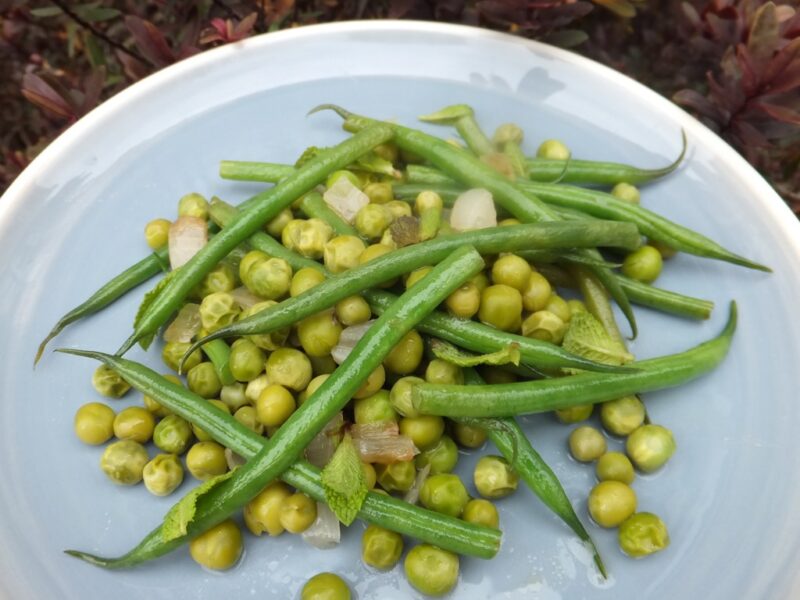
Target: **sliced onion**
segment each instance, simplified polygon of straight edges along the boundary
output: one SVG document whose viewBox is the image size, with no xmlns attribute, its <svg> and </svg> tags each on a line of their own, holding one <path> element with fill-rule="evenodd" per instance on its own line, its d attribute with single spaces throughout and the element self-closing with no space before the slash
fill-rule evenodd
<svg viewBox="0 0 800 600">
<path fill-rule="evenodd" d="M 360 209 L 369 204 L 369 197 L 352 183 L 347 177 L 340 177 L 323 195 L 324 200 L 328 206 L 349 223 L 353 223 L 356 215 Z"/>
<path fill-rule="evenodd" d="M 337 364 L 341 364 L 375 321 L 374 319 L 361 324 L 348 327 L 342 330 L 338 343 L 331 351 L 331 356 Z"/>
<path fill-rule="evenodd" d="M 451 210 L 450 219 L 450 225 L 455 229 L 461 231 L 493 227 L 497 226 L 497 214 L 491 193 L 487 189 L 478 188 L 468 190 L 458 196 Z"/>
<path fill-rule="evenodd" d="M 252 293 L 249 289 L 244 286 L 240 286 L 232 291 L 231 294 L 234 300 L 242 310 L 246 310 L 259 303 L 264 302 L 264 299 Z"/>
<path fill-rule="evenodd" d="M 202 218 L 190 216 L 182 216 L 170 225 L 168 235 L 169 258 L 171 267 L 175 269 L 187 263 L 198 251 L 204 247 L 208 240 L 207 222 Z"/>
<path fill-rule="evenodd" d="M 396 462 L 413 460 L 414 456 L 419 453 L 413 442 L 409 437 L 399 434 L 399 428 L 397 423 L 393 421 L 374 423 L 351 426 L 350 431 L 354 445 L 363 462 L 387 464 Z"/>
<path fill-rule="evenodd" d="M 246 461 L 245 459 L 228 448 L 225 448 L 224 453 L 225 458 L 229 469 L 232 470 L 238 467 L 243 465 Z"/>
<path fill-rule="evenodd" d="M 414 505 L 418 502 L 420 491 L 430 473 L 431 465 L 427 464 L 417 472 L 413 485 L 406 493 L 403 498 L 404 501 Z"/>
<path fill-rule="evenodd" d="M 341 533 L 339 520 L 326 504 L 317 501 L 317 517 L 314 523 L 301 534 L 304 541 L 319 549 L 329 549 L 339 545 Z"/>
<path fill-rule="evenodd" d="M 307 460 L 315 466 L 321 469 L 328 463 L 340 441 L 344 424 L 343 414 L 340 412 L 315 436 L 305 449 L 305 455 Z"/>
<path fill-rule="evenodd" d="M 186 343 L 190 342 L 199 331 L 201 327 L 201 321 L 199 309 L 199 304 L 187 303 L 181 308 L 176 317 L 170 324 L 164 332 L 163 337 L 166 342 L 175 342 Z"/>
</svg>

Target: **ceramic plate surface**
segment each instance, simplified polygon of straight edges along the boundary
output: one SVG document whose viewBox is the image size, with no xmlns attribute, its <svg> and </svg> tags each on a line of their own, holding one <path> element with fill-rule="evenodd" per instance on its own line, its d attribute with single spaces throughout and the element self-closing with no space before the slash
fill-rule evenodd
<svg viewBox="0 0 800 600">
<path fill-rule="evenodd" d="M 415 23 L 373 22 L 311 27 L 259 37 L 199 55 L 147 78 L 104 104 L 67 131 L 26 170 L 0 201 L 0 484 L 0 593 L 9 599 L 72 599 L 295 598 L 306 577 L 330 569 L 347 578 L 359 600 L 418 597 L 404 580 L 401 565 L 384 575 L 368 571 L 359 560 L 360 521 L 351 528 L 337 551 L 315 550 L 289 534 L 273 539 L 247 537 L 245 560 L 228 574 L 213 574 L 197 568 L 184 549 L 133 571 L 106 572 L 61 554 L 68 547 L 110 555 L 122 554 L 152 528 L 180 494 L 159 500 L 141 486 L 131 489 L 112 486 L 98 468 L 100 449 L 79 444 L 71 430 L 76 407 L 97 399 L 89 381 L 96 364 L 85 359 L 48 353 L 35 371 L 30 368 L 37 344 L 58 317 L 111 277 L 148 253 L 141 230 L 154 217 L 174 218 L 178 197 L 192 190 L 240 203 L 262 186 L 221 181 L 216 174 L 220 159 L 292 162 L 307 145 L 331 145 L 344 138 L 334 114 L 305 115 L 318 103 L 334 102 L 359 112 L 415 124 L 415 117 L 453 103 L 470 103 L 488 132 L 507 120 L 525 128 L 529 153 L 542 139 L 556 137 L 566 142 L 576 157 L 612 160 L 656 167 L 670 162 L 679 151 L 681 127 L 688 133 L 690 152 L 679 172 L 643 191 L 643 204 L 714 238 L 735 251 L 774 267 L 771 275 L 683 255 L 671 260 L 658 284 L 717 302 L 712 319 L 699 324 L 638 309 L 641 335 L 631 346 L 639 359 L 679 351 L 715 335 L 724 323 L 730 298 L 739 301 L 741 321 L 730 356 L 716 372 L 680 389 L 646 395 L 652 419 L 673 429 L 680 449 L 666 470 L 635 481 L 640 508 L 662 515 L 673 539 L 669 550 L 642 561 L 629 560 L 618 551 L 614 532 L 588 525 L 613 576 L 600 582 L 586 554 L 567 529 L 525 490 L 500 503 L 505 542 L 496 560 L 462 559 L 460 582 L 452 598 L 569 599 L 800 598 L 800 449 L 796 432 L 800 417 L 798 356 L 800 288 L 800 226 L 768 185 L 729 146 L 665 99 L 613 71 L 565 51 L 503 35 L 463 27 Z M 569 429 L 546 417 L 523 419 L 535 445 L 556 470 L 587 523 L 585 498 L 594 481 L 592 468 L 572 462 L 564 451 Z M 126 337 L 144 286 L 104 312 L 65 331 L 54 345 L 114 351 Z M 163 369 L 158 356 L 136 349 L 129 356 Z M 114 408 L 140 403 L 141 395 L 132 392 Z M 474 454 L 461 459 L 462 474 L 474 464 Z"/>
</svg>

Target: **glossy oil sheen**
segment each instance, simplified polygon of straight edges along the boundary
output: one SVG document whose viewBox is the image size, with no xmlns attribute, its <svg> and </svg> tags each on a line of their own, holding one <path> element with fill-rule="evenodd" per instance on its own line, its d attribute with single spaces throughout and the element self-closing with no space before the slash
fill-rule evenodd
<svg viewBox="0 0 800 600">
<path fill-rule="evenodd" d="M 112 555 L 124 552 L 150 530 L 179 495 L 155 499 L 141 485 L 132 489 L 112 486 L 98 468 L 101 449 L 80 444 L 72 433 L 72 416 L 79 405 L 97 399 L 89 382 L 95 363 L 75 357 L 47 353 L 35 372 L 30 368 L 37 344 L 57 318 L 108 279 L 147 253 L 142 228 L 153 217 L 175 218 L 178 197 L 192 190 L 238 203 L 263 186 L 222 181 L 215 175 L 220 159 L 292 162 L 307 145 L 332 145 L 342 138 L 338 117 L 325 113 L 306 118 L 305 112 L 319 103 L 334 102 L 356 111 L 413 124 L 415 116 L 455 103 L 471 103 L 487 131 L 508 120 L 524 127 L 528 153 L 545 137 L 563 139 L 576 157 L 661 166 L 678 154 L 681 127 L 688 133 L 690 148 L 686 162 L 674 175 L 643 190 L 643 204 L 715 238 L 729 248 L 776 269 L 771 275 L 681 255 L 667 264 L 659 285 L 714 300 L 718 307 L 709 322 L 696 323 L 638 310 L 641 335 L 630 347 L 641 358 L 678 351 L 714 335 L 722 327 L 729 298 L 739 300 L 741 323 L 729 358 L 715 373 L 680 389 L 647 395 L 651 419 L 673 429 L 679 449 L 667 469 L 634 482 L 640 509 L 659 513 L 669 526 L 673 544 L 662 554 L 634 562 L 619 553 L 614 533 L 588 524 L 612 575 L 601 583 L 584 548 L 526 489 L 499 503 L 505 544 L 496 560 L 462 559 L 460 582 L 451 598 L 566 599 L 800 598 L 800 522 L 798 362 L 800 283 L 800 226 L 768 185 L 721 140 L 669 102 L 628 79 L 571 53 L 499 34 L 461 27 L 415 23 L 374 22 L 312 27 L 259 37 L 199 55 L 135 84 L 72 127 L 31 165 L 0 201 L 0 474 L 0 597 L 19 599 L 83 599 L 296 598 L 304 580 L 323 569 L 340 573 L 361 600 L 417 597 L 402 576 L 402 564 L 384 575 L 368 570 L 358 560 L 362 522 L 350 527 L 339 550 L 324 551 L 305 546 L 297 536 L 247 539 L 243 563 L 224 575 L 202 571 L 183 550 L 132 571 L 106 572 L 61 554 L 68 547 Z M 587 525 L 585 498 L 594 481 L 593 468 L 571 462 L 564 448 L 570 429 L 547 417 L 523 419 L 534 444 L 555 469 Z M 114 351 L 126 337 L 144 287 L 103 313 L 65 331 L 53 345 Z M 129 356 L 164 370 L 156 353 L 135 350 Z M 477 454 L 462 456 L 460 469 L 474 494 L 469 474 Z M 133 393 L 110 403 L 116 410 L 142 401 Z M 448 137 L 449 130 L 423 127 Z"/>
</svg>

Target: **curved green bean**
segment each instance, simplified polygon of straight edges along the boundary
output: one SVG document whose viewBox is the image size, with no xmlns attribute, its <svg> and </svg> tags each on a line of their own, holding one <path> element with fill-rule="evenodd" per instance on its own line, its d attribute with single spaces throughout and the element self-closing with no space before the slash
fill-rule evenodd
<svg viewBox="0 0 800 600">
<path fill-rule="evenodd" d="M 393 130 L 381 123 L 363 130 L 336 146 L 314 157 L 277 185 L 256 196 L 250 209 L 241 213 L 226 228 L 207 243 L 191 260 L 168 276 L 169 280 L 154 291 L 134 323 L 134 332 L 123 344 L 117 354 L 123 354 L 139 341 L 146 347 L 158 329 L 174 311 L 180 303 L 210 270 L 231 251 L 291 203 L 320 183 L 334 170 L 343 168 L 374 147 L 392 138 Z"/>
<path fill-rule="evenodd" d="M 736 303 L 731 302 L 728 323 L 717 337 L 682 353 L 636 362 L 639 372 L 631 374 L 611 374 L 585 373 L 559 378 L 528 382 L 485 386 L 478 393 L 468 386 L 420 384 L 415 390 L 414 405 L 421 413 L 455 417 L 495 417 L 544 412 L 585 404 L 611 400 L 631 394 L 667 388 L 684 383 L 710 371 L 720 363 L 727 354 L 736 326 L 737 316 Z"/>
<path fill-rule="evenodd" d="M 126 359 L 101 353 L 78 350 L 60 350 L 64 352 L 97 359 L 111 367 L 133 387 L 158 401 L 161 405 L 207 432 L 217 441 L 247 460 L 253 459 L 268 441 L 202 398 L 183 387 L 172 382 L 145 366 Z M 501 534 L 497 529 L 478 526 L 409 504 L 389 496 L 369 492 L 358 516 L 368 522 L 435 545 L 456 553 L 484 558 L 492 558 L 499 549 Z M 319 469 L 301 459 L 281 474 L 281 479 L 320 502 L 326 502 Z M 106 568 L 122 568 L 130 565 L 127 555 L 118 559 L 106 559 L 70 549 L 69 554 Z M 156 529 L 136 548 L 139 554 L 149 552 L 152 548 L 163 555 L 163 548 L 159 548 L 160 529 Z"/>
</svg>

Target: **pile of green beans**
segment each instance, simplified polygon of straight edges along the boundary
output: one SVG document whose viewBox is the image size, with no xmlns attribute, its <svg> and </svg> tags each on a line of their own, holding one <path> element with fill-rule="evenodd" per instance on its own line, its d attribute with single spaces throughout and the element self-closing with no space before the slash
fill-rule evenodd
<svg viewBox="0 0 800 600">
<path fill-rule="evenodd" d="M 390 568 L 402 558 L 404 535 L 424 542 L 406 555 L 404 568 L 410 583 L 423 594 L 444 594 L 456 584 L 460 555 L 489 559 L 499 553 L 502 534 L 494 502 L 515 491 L 518 479 L 593 551 L 596 568 L 606 578 L 606 566 L 566 491 L 515 417 L 551 411 L 565 424 L 587 420 L 597 404 L 607 432 L 626 436 L 627 457 L 607 451 L 603 434 L 585 425 L 570 433 L 569 449 L 576 460 L 597 463 L 598 484 L 589 496 L 588 513 L 598 526 L 619 528 L 620 547 L 633 557 L 656 552 L 669 544 L 665 523 L 650 513 L 634 513 L 633 468 L 647 473 L 662 466 L 676 448 L 670 431 L 651 423 L 638 394 L 686 383 L 716 368 L 728 353 L 736 326 L 736 303 L 731 303 L 728 323 L 717 337 L 679 354 L 636 361 L 628 351 L 610 302 L 615 301 L 636 337 L 637 327 L 631 303 L 692 319 L 708 319 L 714 303 L 652 286 L 664 259 L 676 251 L 767 271 L 766 267 L 727 250 L 711 240 L 638 205 L 638 185 L 669 175 L 684 159 L 686 141 L 676 161 L 657 170 L 572 158 L 561 141 L 544 141 L 533 159 L 523 154 L 521 129 L 507 123 L 491 138 L 482 131 L 469 105 L 453 105 L 420 120 L 456 128 L 464 149 L 424 132 L 322 105 L 339 113 L 352 136 L 332 148 L 307 150 L 296 165 L 225 160 L 220 163 L 221 178 L 275 184 L 236 207 L 191 193 L 180 200 L 178 215 L 205 222 L 210 239 L 184 266 L 169 270 L 171 223 L 163 219 L 148 223 L 151 254 L 120 273 L 60 319 L 37 349 L 35 365 L 49 342 L 66 327 L 101 310 L 162 271 L 167 274 L 142 301 L 132 333 L 116 354 L 66 348 L 60 351 L 101 362 L 91 381 L 100 395 L 117 399 L 133 388 L 143 394 L 144 407 L 128 407 L 118 412 L 96 401 L 77 411 L 74 428 L 81 442 L 106 445 L 100 467 L 114 483 L 132 485 L 141 480 L 154 495 L 171 494 L 183 481 L 182 453 L 191 475 L 207 482 L 189 493 L 131 550 L 113 559 L 73 549 L 70 555 L 106 569 L 132 568 L 188 544 L 193 560 L 212 569 L 229 569 L 241 553 L 241 533 L 232 518 L 242 509 L 246 526 L 255 535 L 305 532 L 327 505 L 344 524 L 356 516 L 369 524 L 362 541 L 362 560 L 371 567 Z M 176 312 L 189 328 L 163 346 L 163 360 L 188 383 L 122 357 L 136 343 L 146 348 Z M 458 231 L 448 212 L 474 187 L 489 191 L 499 217 L 481 229 Z M 500 455 L 481 457 L 473 473 L 474 495 L 454 473 L 459 446 L 471 451 L 480 447 L 489 439 Z M 346 590 L 345 582 L 328 574 L 311 578 L 306 589 Z M 304 453 L 321 443 L 332 448 L 321 469 L 305 460 Z M 376 431 L 392 444 L 369 450 L 367 434 Z M 354 492 L 343 508 L 341 477 Z M 150 460 L 145 445 L 151 440 L 163 453 Z M 559 289 L 574 289 L 580 299 L 561 297 Z M 382 456 L 394 443 L 404 454 Z M 349 461 L 347 469 L 333 474 L 334 465 Z M 407 501 L 390 495 L 409 492 Z"/>
</svg>

